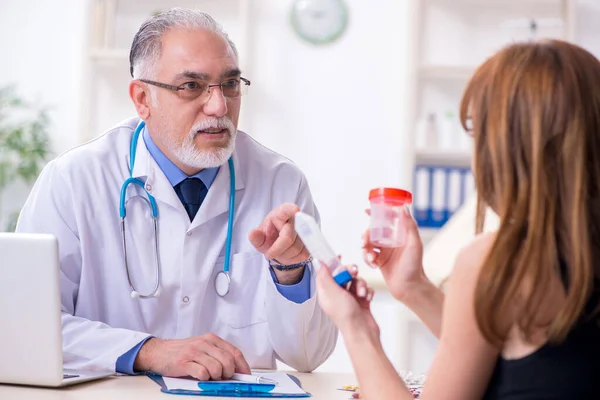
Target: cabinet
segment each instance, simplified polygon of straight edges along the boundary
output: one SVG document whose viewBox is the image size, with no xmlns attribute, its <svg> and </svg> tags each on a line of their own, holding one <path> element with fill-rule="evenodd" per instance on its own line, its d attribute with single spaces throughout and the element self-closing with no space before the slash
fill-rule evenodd
<svg viewBox="0 0 600 400">
<path fill-rule="evenodd" d="M 466 84 L 477 66 L 502 47 L 514 41 L 524 41 L 536 38 L 557 38 L 569 41 L 575 41 L 576 2 L 568 0 L 413 0 L 411 10 L 412 32 L 410 65 L 409 114 L 406 131 L 414 133 L 407 136 L 407 147 L 404 170 L 414 176 L 405 178 L 406 182 L 413 182 L 415 216 L 422 227 L 423 239 L 427 243 L 474 191 L 469 169 L 471 160 L 472 141 L 459 124 L 459 103 Z M 450 178 L 454 170 L 463 175 L 454 185 Z"/>
</svg>

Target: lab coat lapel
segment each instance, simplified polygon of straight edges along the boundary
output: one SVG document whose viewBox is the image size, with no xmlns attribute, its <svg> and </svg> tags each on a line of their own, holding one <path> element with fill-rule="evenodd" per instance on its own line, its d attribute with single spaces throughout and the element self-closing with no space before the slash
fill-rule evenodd
<svg viewBox="0 0 600 400">
<path fill-rule="evenodd" d="M 132 176 L 138 178 L 144 182 L 149 193 L 154 196 L 157 201 L 171 206 L 180 211 L 185 215 L 187 215 L 185 210 L 174 189 L 154 159 L 150 154 L 145 144 L 141 134 L 137 143 L 135 163 Z M 159 210 L 159 220 L 160 218 L 160 208 Z"/>
<path fill-rule="evenodd" d="M 190 228 L 191 229 L 201 225 L 223 213 L 228 212 L 230 199 L 230 173 L 228 163 L 224 163 L 220 168 L 218 173 L 205 198 Z M 234 151 L 233 157 L 235 176 L 235 180 L 236 198 L 245 187 L 241 175 L 239 162 L 239 158 Z M 237 199 L 235 203 L 239 203 Z"/>
</svg>

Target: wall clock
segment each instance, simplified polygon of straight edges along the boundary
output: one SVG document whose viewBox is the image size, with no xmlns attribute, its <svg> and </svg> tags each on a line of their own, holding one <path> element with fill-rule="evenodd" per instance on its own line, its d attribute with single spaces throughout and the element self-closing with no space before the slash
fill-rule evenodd
<svg viewBox="0 0 600 400">
<path fill-rule="evenodd" d="M 303 39 L 314 44 L 322 44 L 329 43 L 337 39 L 345 31 L 348 21 L 348 11 L 344 0 L 295 0 L 292 8 L 291 17 L 291 23 L 296 33 Z"/>
</svg>

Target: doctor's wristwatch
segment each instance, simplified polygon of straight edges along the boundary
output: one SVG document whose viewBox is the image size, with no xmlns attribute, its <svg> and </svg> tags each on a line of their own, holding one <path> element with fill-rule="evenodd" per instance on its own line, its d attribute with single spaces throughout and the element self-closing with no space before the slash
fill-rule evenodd
<svg viewBox="0 0 600 400">
<path fill-rule="evenodd" d="M 299 263 L 288 265 L 283 265 L 278 262 L 274 259 L 269 260 L 269 265 L 274 268 L 280 271 L 285 271 L 294 270 L 305 266 L 311 263 L 313 259 L 312 255 L 308 259 Z"/>
</svg>

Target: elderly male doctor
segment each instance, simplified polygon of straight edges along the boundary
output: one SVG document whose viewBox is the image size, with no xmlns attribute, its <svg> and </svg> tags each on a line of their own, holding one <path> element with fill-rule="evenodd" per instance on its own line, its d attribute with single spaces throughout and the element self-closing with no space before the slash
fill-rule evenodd
<svg viewBox="0 0 600 400">
<path fill-rule="evenodd" d="M 237 131 L 240 97 L 251 83 L 240 74 L 235 46 L 210 15 L 190 10 L 173 9 L 145 21 L 133 40 L 130 59 L 133 78 L 128 90 L 139 117 L 121 123 L 93 141 L 65 153 L 45 166 L 20 215 L 17 231 L 53 233 L 59 240 L 61 271 L 62 322 L 65 367 L 78 369 L 87 368 L 115 370 L 124 373 L 151 371 L 168 376 L 192 376 L 202 380 L 228 378 L 235 372 L 249 373 L 251 368 L 274 368 L 276 358 L 300 371 L 311 371 L 325 361 L 334 348 L 338 332 L 316 303 L 310 256 L 294 232 L 292 215 L 299 209 L 318 217 L 305 177 L 292 162 L 260 145 L 245 133 Z M 125 216 L 124 230 L 126 253 L 123 245 L 121 216 Z M 156 234 L 153 216 L 158 214 Z M 119 202 L 123 190 L 123 208 Z"/>
</svg>

